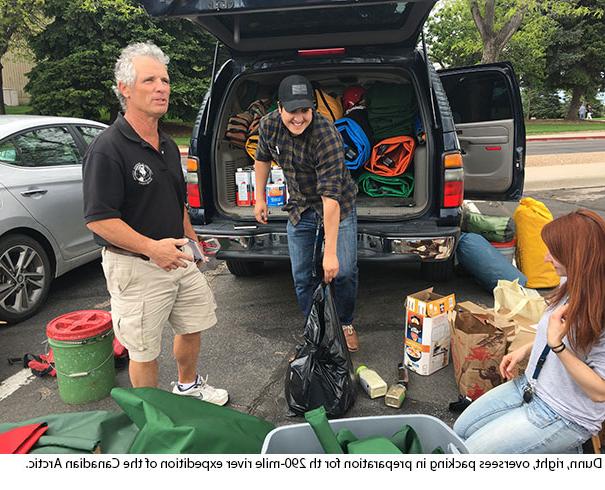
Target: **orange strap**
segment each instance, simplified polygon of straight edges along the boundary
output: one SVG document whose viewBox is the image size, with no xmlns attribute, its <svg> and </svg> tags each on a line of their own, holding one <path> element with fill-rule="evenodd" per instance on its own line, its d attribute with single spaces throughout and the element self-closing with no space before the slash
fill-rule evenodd
<svg viewBox="0 0 605 490">
<path fill-rule="evenodd" d="M 382 140 L 373 147 L 371 157 L 369 161 L 365 166 L 367 170 L 377 175 L 389 177 L 403 174 L 412 160 L 416 143 L 413 137 L 407 136 L 397 136 Z"/>
</svg>

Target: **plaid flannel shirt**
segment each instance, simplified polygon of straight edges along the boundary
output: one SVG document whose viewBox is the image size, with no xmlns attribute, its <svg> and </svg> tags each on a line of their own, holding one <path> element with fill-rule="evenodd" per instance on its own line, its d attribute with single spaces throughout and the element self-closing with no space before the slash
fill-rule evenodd
<svg viewBox="0 0 605 490">
<path fill-rule="evenodd" d="M 284 125 L 277 109 L 262 118 L 260 122 L 256 160 L 264 162 L 274 161 L 282 167 L 287 183 L 290 196 L 288 202 L 283 209 L 288 212 L 290 221 L 296 226 L 303 212 L 310 208 L 314 209 L 319 215 L 323 216 L 322 196 L 337 200 L 340 205 L 340 219 L 342 220 L 348 216 L 354 207 L 357 187 L 345 165 L 344 148 L 340 134 L 333 124 L 314 110 L 312 124 L 299 136 L 293 136 Z"/>
</svg>

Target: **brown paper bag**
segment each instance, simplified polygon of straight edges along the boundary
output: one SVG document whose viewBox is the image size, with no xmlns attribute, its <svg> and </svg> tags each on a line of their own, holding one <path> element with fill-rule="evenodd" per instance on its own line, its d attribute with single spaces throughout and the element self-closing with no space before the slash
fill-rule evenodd
<svg viewBox="0 0 605 490">
<path fill-rule="evenodd" d="M 452 327 L 451 346 L 452 360 L 456 380 L 460 393 L 469 397 L 474 400 L 490 389 L 504 382 L 499 372 L 499 365 L 505 353 L 506 345 L 506 332 L 496 326 L 496 322 L 493 313 L 476 305 L 464 307 L 465 302 L 456 307 L 455 319 Z"/>
</svg>

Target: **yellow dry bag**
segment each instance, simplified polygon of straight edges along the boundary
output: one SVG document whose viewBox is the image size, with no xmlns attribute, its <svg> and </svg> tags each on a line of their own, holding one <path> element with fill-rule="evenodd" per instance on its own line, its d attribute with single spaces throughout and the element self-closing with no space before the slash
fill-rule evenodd
<svg viewBox="0 0 605 490">
<path fill-rule="evenodd" d="M 549 222 L 553 220 L 552 214 L 543 203 L 532 198 L 523 198 L 513 215 L 516 227 L 517 239 L 516 259 L 518 268 L 528 277 L 526 286 L 532 288 L 548 288 L 557 286 L 559 282 L 559 277 L 556 273 L 552 264 L 544 262 L 544 258 L 547 252 L 547 248 L 541 237 L 542 228 Z"/>
</svg>

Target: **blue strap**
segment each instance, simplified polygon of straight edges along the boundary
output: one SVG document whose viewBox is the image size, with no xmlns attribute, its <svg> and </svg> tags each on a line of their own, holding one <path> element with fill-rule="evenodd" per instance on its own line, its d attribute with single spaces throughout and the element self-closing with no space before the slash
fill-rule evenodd
<svg viewBox="0 0 605 490">
<path fill-rule="evenodd" d="M 547 356 L 551 349 L 548 345 L 545 345 L 545 346 L 536 364 L 536 365 L 532 378 L 535 381 L 538 377 L 545 361 Z"/>
</svg>

